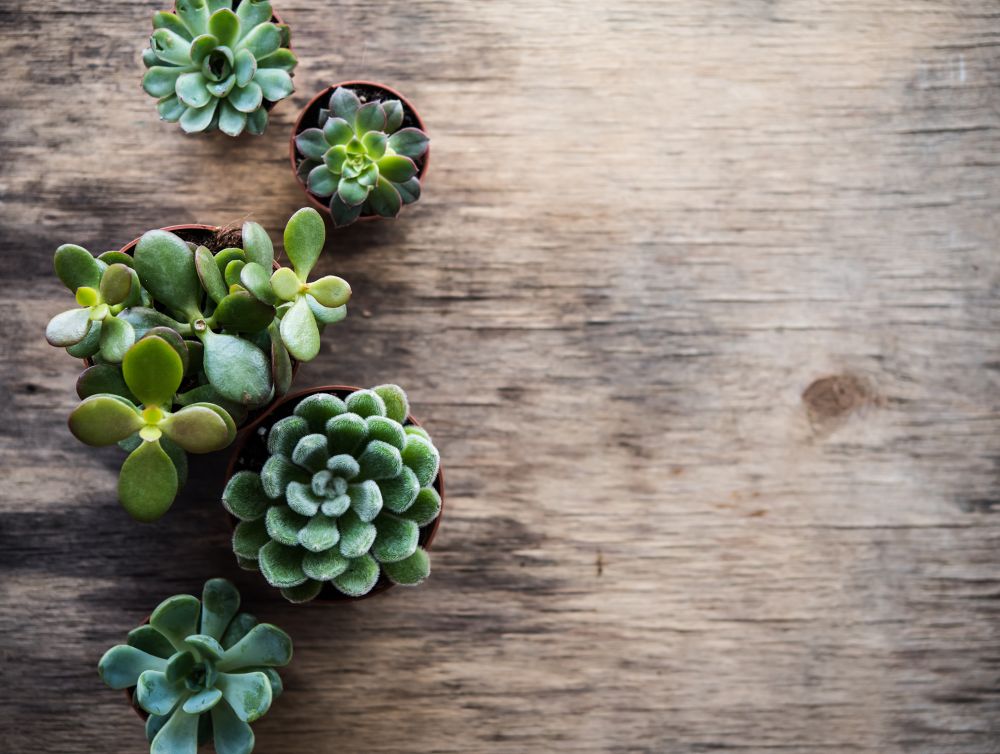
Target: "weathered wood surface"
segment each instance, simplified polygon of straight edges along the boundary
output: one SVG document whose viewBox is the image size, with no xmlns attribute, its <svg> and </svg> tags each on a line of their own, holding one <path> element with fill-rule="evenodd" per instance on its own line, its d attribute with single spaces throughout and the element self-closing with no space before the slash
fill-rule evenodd
<svg viewBox="0 0 1000 754">
<path fill-rule="evenodd" d="M 83 8 L 45 0 L 0 0 L 0 224 L 4 266 L 0 526 L 0 750 L 8 752 L 141 752 L 142 730 L 120 696 L 100 685 L 95 662 L 162 598 L 219 574 L 235 579 L 255 613 L 288 629 L 297 644 L 284 698 L 256 727 L 259 753 L 276 752 L 1000 752 L 1000 397 L 1000 255 L 1000 12 L 994 2 L 909 0 L 675 2 L 401 0 L 279 3 L 301 58 L 295 97 L 279 106 L 264 138 L 187 137 L 158 119 L 139 85 L 139 55 L 156 2 L 115 0 Z M 291 607 L 233 564 L 218 503 L 218 458 L 200 461 L 188 493 L 161 523 L 135 526 L 113 500 L 119 454 L 79 446 L 64 427 L 78 365 L 42 341 L 43 322 L 70 300 L 51 275 L 50 254 L 61 241 L 114 249 L 151 227 L 180 222 L 226 223 L 251 215 L 274 231 L 304 201 L 287 166 L 287 134 L 297 111 L 321 85 L 362 76 L 398 86 L 421 109 L 434 142 L 425 198 L 398 221 L 335 232 L 320 268 L 349 278 L 356 292 L 349 319 L 331 331 L 320 358 L 302 369 L 296 384 L 401 382 L 444 453 L 450 493 L 429 584 L 339 609 Z"/>
</svg>

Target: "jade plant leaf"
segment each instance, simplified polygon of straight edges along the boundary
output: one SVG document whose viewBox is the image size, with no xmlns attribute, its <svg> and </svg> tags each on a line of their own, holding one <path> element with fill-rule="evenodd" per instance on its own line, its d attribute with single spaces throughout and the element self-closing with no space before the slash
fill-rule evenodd
<svg viewBox="0 0 1000 754">
<path fill-rule="evenodd" d="M 320 338 L 319 329 L 314 316 L 305 298 L 301 296 L 281 319 L 279 331 L 283 343 L 293 357 L 301 361 L 310 361 L 318 354 L 320 346 Z"/>
<path fill-rule="evenodd" d="M 64 244 L 57 248 L 54 257 L 54 265 L 57 276 L 70 291 L 74 292 L 81 287 L 99 288 L 102 274 L 102 266 L 88 250 L 74 244 Z"/>
<path fill-rule="evenodd" d="M 80 374 L 76 386 L 77 395 L 82 399 L 102 393 L 108 393 L 122 397 L 134 404 L 139 402 L 127 387 L 122 376 L 120 367 L 108 364 L 97 364 L 86 369 Z"/>
<path fill-rule="evenodd" d="M 169 405 L 183 378 L 184 367 L 181 358 L 166 340 L 157 336 L 150 336 L 142 339 L 129 349 L 122 362 L 122 373 L 126 384 L 132 393 L 146 406 Z"/>
<path fill-rule="evenodd" d="M 141 237 L 134 251 L 135 268 L 144 286 L 156 300 L 161 302 L 176 312 L 190 318 L 198 315 L 198 298 L 201 288 L 195 264 L 194 254 L 184 241 L 171 232 L 160 230 L 151 230 Z"/>
<path fill-rule="evenodd" d="M 127 457 L 121 469 L 118 484 L 118 499 L 127 512 L 139 521 L 150 522 L 159 518 L 168 510 L 176 495 L 179 484 L 178 474 L 173 462 L 158 442 L 144 442 Z"/>
<path fill-rule="evenodd" d="M 204 367 L 209 380 L 223 397 L 245 405 L 259 405 L 267 401 L 273 388 L 269 361 L 261 350 L 249 342 L 230 335 L 217 334 L 206 331 L 204 341 Z"/>
<path fill-rule="evenodd" d="M 218 412 L 202 405 L 191 405 L 183 408 L 158 424 L 163 433 L 186 451 L 196 453 L 207 453 L 226 447 L 232 440 L 230 427 Z"/>
<path fill-rule="evenodd" d="M 73 435 L 83 443 L 94 446 L 104 446 L 113 444 L 125 439 L 141 429 L 144 423 L 136 409 L 118 396 L 103 394 L 97 394 L 84 399 L 71 414 L 69 420 L 69 428 Z"/>
<path fill-rule="evenodd" d="M 304 282 L 318 259 L 325 242 L 325 226 L 321 217 L 315 209 L 304 208 L 297 211 L 289 220 L 284 231 L 285 252 L 291 262 L 296 275 Z"/>
<path fill-rule="evenodd" d="M 92 325 L 89 309 L 82 308 L 71 310 L 58 314 L 50 320 L 46 328 L 46 339 L 52 346 L 63 347 L 71 346 L 81 341 L 86 336 Z"/>
</svg>

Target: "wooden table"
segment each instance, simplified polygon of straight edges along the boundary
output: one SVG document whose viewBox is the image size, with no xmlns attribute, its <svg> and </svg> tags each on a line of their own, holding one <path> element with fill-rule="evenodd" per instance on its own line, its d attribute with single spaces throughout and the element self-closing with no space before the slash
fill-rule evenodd
<svg viewBox="0 0 1000 754">
<path fill-rule="evenodd" d="M 94 5 L 4 0 L 0 5 L 0 219 L 4 265 L 0 531 L 0 751 L 140 753 L 145 739 L 133 712 L 96 677 L 96 660 L 164 598 L 219 574 L 236 580 L 251 611 L 288 629 L 296 642 L 285 695 L 256 727 L 258 751 L 325 754 L 419 752 L 1000 752 L 1000 393 L 1000 256 L 1000 12 L 989 1 L 873 0 L 760 2 L 695 0 L 278 2 L 300 58 L 294 97 L 278 106 L 264 137 L 187 136 L 157 119 L 153 101 L 139 90 L 140 54 L 156 2 L 115 0 Z M 152 226 L 260 220 L 278 240 L 284 220 L 305 201 L 288 168 L 287 138 L 298 109 L 323 85 L 361 76 L 399 87 L 422 111 L 434 144 L 425 197 L 398 220 L 333 232 L 318 271 L 348 278 L 355 292 L 348 319 L 329 331 L 319 358 L 302 369 L 296 384 L 400 382 L 442 449 L 450 490 L 428 584 L 345 607 L 292 607 L 233 561 L 219 504 L 220 458 L 201 459 L 185 495 L 159 524 L 137 526 L 116 506 L 114 486 L 121 453 L 80 446 L 65 427 L 79 365 L 43 341 L 44 322 L 71 302 L 51 272 L 51 252 L 62 242 L 115 249 Z"/>
</svg>

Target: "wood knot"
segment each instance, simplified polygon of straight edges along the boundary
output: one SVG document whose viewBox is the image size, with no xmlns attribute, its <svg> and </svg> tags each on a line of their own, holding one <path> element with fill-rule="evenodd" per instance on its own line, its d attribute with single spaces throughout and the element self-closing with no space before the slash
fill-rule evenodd
<svg viewBox="0 0 1000 754">
<path fill-rule="evenodd" d="M 880 400 L 873 384 L 865 378 L 851 374 L 840 374 L 817 379 L 808 386 L 802 394 L 802 399 L 814 429 L 832 429 L 841 424 L 851 413 L 870 405 L 877 405 Z"/>
</svg>

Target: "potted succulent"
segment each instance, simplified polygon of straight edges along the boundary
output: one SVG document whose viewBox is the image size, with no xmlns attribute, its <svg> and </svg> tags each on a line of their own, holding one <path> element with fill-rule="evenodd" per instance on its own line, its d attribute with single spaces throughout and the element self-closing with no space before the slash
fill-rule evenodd
<svg viewBox="0 0 1000 754">
<path fill-rule="evenodd" d="M 431 568 L 427 551 L 436 532 L 443 503 L 443 481 L 438 452 L 426 431 L 410 418 L 407 397 L 399 386 L 383 385 L 369 390 L 332 386 L 313 389 L 288 397 L 251 425 L 233 450 L 222 504 L 236 521 L 232 545 L 240 567 L 258 571 L 291 602 L 364 597 L 396 584 L 413 585 L 425 580 Z"/>
<path fill-rule="evenodd" d="M 346 226 L 357 220 L 397 216 L 402 206 L 418 201 L 429 158 L 429 141 L 422 122 L 415 109 L 397 92 L 381 84 L 357 81 L 331 86 L 317 94 L 301 112 L 293 130 L 290 149 L 292 167 L 298 181 L 314 205 L 329 212 L 336 227 Z"/>
<path fill-rule="evenodd" d="M 325 242 L 325 225 L 318 212 L 308 207 L 294 214 L 285 228 L 284 242 L 292 268 L 274 268 L 273 246 L 265 230 L 254 222 L 245 223 L 240 234 L 216 234 L 216 244 L 239 241 L 243 247 L 229 246 L 213 251 L 166 230 L 149 231 L 137 241 L 131 255 L 120 250 L 95 257 L 80 246 L 62 245 L 55 254 L 56 273 L 76 297 L 78 306 L 53 317 L 45 331 L 48 342 L 92 363 L 79 378 L 76 389 L 83 402 L 74 413 L 70 429 L 85 443 L 99 445 L 117 441 L 162 471 L 157 479 L 145 473 L 128 474 L 128 460 L 118 487 L 121 502 L 138 520 L 152 521 L 166 511 L 183 481 L 182 454 L 174 445 L 196 452 L 214 451 L 222 434 L 216 432 L 211 443 L 199 434 L 213 421 L 207 413 L 189 438 L 191 413 L 177 410 L 209 404 L 223 410 L 235 424 L 288 390 L 292 376 L 292 360 L 309 361 L 319 352 L 321 329 L 344 318 L 351 287 L 337 276 L 308 279 Z M 163 454 L 173 457 L 177 474 L 176 484 L 170 484 Z M 179 360 L 180 367 L 163 348 L 165 344 Z M 142 423 L 122 412 L 120 406 L 133 412 Z M 138 348 L 148 336 L 155 339 Z M 201 229 L 200 241 L 209 241 Z"/>
<path fill-rule="evenodd" d="M 250 754 L 254 746 L 254 734 L 249 724 L 264 715 L 284 688 L 275 668 L 287 665 L 292 657 L 292 641 L 286 633 L 272 624 L 260 624 L 253 616 L 239 610 L 241 596 L 233 584 L 218 577 L 205 583 L 201 601 L 191 595 L 176 595 L 162 602 L 144 624 L 128 633 L 127 642 L 110 648 L 99 661 L 98 671 L 103 681 L 113 689 L 125 689 L 134 707 L 146 721 L 146 732 L 151 754 L 189 754 L 211 739 L 218 754 Z"/>
<path fill-rule="evenodd" d="M 174 13 L 159 11 L 153 15 L 153 32 L 142 59 L 147 69 L 142 81 L 143 90 L 158 99 L 157 109 L 163 121 L 178 122 L 186 133 L 217 130 L 236 137 L 245 130 L 253 134 L 262 134 L 267 126 L 269 108 L 293 92 L 292 73 L 298 61 L 290 49 L 290 30 L 278 18 L 267 0 L 183 0 L 177 0 Z"/>
</svg>

